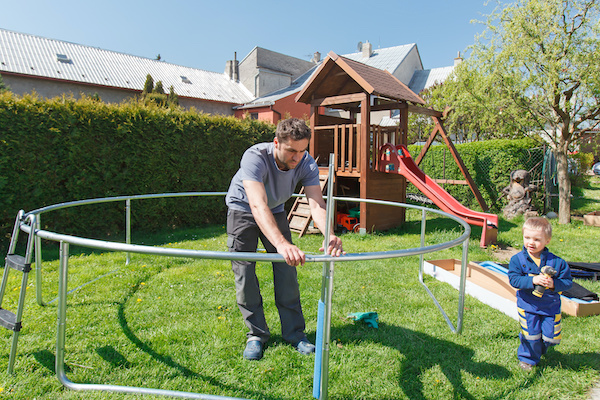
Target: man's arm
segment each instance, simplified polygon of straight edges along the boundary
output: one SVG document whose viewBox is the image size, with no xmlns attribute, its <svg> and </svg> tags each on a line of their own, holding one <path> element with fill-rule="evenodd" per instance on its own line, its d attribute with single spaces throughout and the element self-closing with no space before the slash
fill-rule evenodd
<svg viewBox="0 0 600 400">
<path fill-rule="evenodd" d="M 274 217 L 268 206 L 267 195 L 263 183 L 249 180 L 243 180 L 243 184 L 253 216 L 259 228 L 269 241 L 276 248 L 278 253 L 283 256 L 287 264 L 294 266 L 301 264 L 303 265 L 305 261 L 305 255 L 298 247 L 287 241 L 278 227 Z"/>
<path fill-rule="evenodd" d="M 304 186 L 305 193 L 310 207 L 312 217 L 318 229 L 324 234 L 326 230 L 326 221 L 327 217 L 326 212 L 326 202 L 323 200 L 322 191 L 319 185 Z M 333 232 L 330 232 L 330 237 L 328 241 L 327 254 L 331 254 L 333 256 L 339 256 L 344 254 L 341 239 L 334 235 Z"/>
</svg>

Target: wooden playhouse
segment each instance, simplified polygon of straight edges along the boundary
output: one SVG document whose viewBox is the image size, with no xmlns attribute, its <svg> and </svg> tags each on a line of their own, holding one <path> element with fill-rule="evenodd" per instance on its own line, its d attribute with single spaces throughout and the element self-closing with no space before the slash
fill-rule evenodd
<svg viewBox="0 0 600 400">
<path fill-rule="evenodd" d="M 334 194 L 340 196 L 405 202 L 407 181 L 402 175 L 379 172 L 379 147 L 386 143 L 407 145 L 408 117 L 410 112 L 430 116 L 437 124 L 416 163 L 421 160 L 435 136 L 439 133 L 450 150 L 466 179 L 464 183 L 470 186 L 483 210 L 487 210 L 485 203 L 444 129 L 441 121 L 442 113 L 424 106 L 425 101 L 390 73 L 335 54 L 330 52 L 319 68 L 296 97 L 296 101 L 310 104 L 310 124 L 313 134 L 309 149 L 310 154 L 318 161 L 322 177 L 327 176 L 327 166 L 330 153 L 334 153 L 336 159 L 334 184 Z M 405 220 L 405 213 L 403 208 L 372 204 L 360 203 L 360 229 L 365 231 L 384 230 L 401 225 Z M 289 215 L 290 226 L 302 235 L 308 227 L 308 217 L 300 201 L 296 203 Z M 381 114 L 389 116 L 393 110 L 399 111 L 399 125 L 391 127 L 385 127 L 371 123 L 374 119 L 381 119 Z M 337 209 L 357 206 L 340 204 Z M 326 185 L 322 178 L 322 186 Z"/>
</svg>

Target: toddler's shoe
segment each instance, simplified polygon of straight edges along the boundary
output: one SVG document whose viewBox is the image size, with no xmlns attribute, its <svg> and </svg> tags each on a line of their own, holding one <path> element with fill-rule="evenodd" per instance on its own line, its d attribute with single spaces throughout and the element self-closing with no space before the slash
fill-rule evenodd
<svg viewBox="0 0 600 400">
<path fill-rule="evenodd" d="M 527 363 L 522 361 L 520 361 L 519 364 L 520 368 L 526 371 L 531 371 L 533 367 L 533 365 Z"/>
</svg>

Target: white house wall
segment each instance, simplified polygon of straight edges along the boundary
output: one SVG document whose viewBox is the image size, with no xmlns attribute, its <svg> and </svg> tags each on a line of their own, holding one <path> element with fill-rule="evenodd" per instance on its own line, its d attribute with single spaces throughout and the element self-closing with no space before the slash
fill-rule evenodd
<svg viewBox="0 0 600 400">
<path fill-rule="evenodd" d="M 2 74 L 2 77 L 5 84 L 10 87 L 11 92 L 20 95 L 30 94 L 34 92 L 42 98 L 51 98 L 65 96 L 71 96 L 76 99 L 80 99 L 83 95 L 92 96 L 98 95 L 103 102 L 117 104 L 134 98 L 139 96 L 139 91 L 127 90 L 115 88 L 94 86 L 61 81 L 49 80 L 45 80 L 37 78 Z M 193 108 L 200 112 L 217 115 L 234 115 L 234 111 L 230 103 L 223 103 L 207 101 L 200 99 L 193 98 L 179 97 L 180 106 L 186 109 Z"/>
<path fill-rule="evenodd" d="M 315 66 L 312 62 L 303 60 L 258 47 L 255 47 L 239 64 L 239 78 L 241 83 L 256 97 L 260 97 L 280 89 L 290 86 L 293 80 L 294 80 Z"/>
<path fill-rule="evenodd" d="M 407 85 L 409 84 L 415 72 L 423 69 L 421 60 L 416 46 L 414 46 L 403 61 L 393 73 L 393 75 L 397 78 L 403 83 Z"/>
</svg>

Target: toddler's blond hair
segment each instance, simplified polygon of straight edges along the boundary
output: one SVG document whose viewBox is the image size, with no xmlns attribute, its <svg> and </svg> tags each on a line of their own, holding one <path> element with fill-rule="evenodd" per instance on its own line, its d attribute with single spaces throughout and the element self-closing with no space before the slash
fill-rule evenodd
<svg viewBox="0 0 600 400">
<path fill-rule="evenodd" d="M 552 236 L 552 226 L 546 218 L 542 217 L 532 217 L 527 219 L 523 225 L 523 230 L 526 229 L 542 231 L 546 237 L 546 238 L 550 239 Z"/>
</svg>

